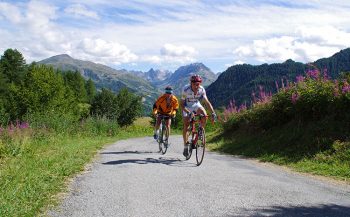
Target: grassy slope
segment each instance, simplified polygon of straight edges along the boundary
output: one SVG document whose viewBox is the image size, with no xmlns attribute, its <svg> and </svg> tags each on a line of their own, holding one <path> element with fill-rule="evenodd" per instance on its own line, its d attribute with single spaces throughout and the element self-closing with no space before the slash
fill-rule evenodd
<svg viewBox="0 0 350 217">
<path fill-rule="evenodd" d="M 144 124 L 144 127 L 139 126 L 135 126 L 123 129 L 117 136 L 113 137 L 101 136 L 97 137 L 81 136 L 54 135 L 40 140 L 31 141 L 28 149 L 15 157 L 6 159 L 1 159 L 0 166 L 0 216 L 35 216 L 42 212 L 49 206 L 57 202 L 56 194 L 65 190 L 67 180 L 84 169 L 84 165 L 92 160 L 97 151 L 107 144 L 115 141 L 121 139 L 138 136 L 151 135 L 153 129 Z"/>
<path fill-rule="evenodd" d="M 273 128 L 264 132 L 257 132 L 253 130 L 245 129 L 236 130 L 225 134 L 221 133 L 217 133 L 209 139 L 211 149 L 222 152 L 256 158 L 262 161 L 272 162 L 281 165 L 285 165 L 301 172 L 331 177 L 337 179 L 344 180 L 350 183 L 350 145 L 345 137 L 342 142 L 334 139 L 346 136 L 346 128 L 336 121 L 324 120 L 303 124 L 291 122 L 283 126 Z"/>
</svg>

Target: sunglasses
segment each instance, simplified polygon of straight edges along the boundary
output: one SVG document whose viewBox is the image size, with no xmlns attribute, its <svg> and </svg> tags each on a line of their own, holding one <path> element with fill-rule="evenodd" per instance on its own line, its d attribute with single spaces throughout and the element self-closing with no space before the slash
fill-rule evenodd
<svg viewBox="0 0 350 217">
<path fill-rule="evenodd" d="M 193 82 L 191 83 L 195 85 L 193 86 L 199 86 L 200 84 L 200 82 Z"/>
</svg>

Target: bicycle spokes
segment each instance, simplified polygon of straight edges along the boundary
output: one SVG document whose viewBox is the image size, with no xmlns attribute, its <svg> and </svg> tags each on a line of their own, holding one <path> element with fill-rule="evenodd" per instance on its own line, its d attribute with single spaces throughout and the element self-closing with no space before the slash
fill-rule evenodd
<svg viewBox="0 0 350 217">
<path fill-rule="evenodd" d="M 204 128 L 200 127 L 198 133 L 198 139 L 196 145 L 196 156 L 197 166 L 199 166 L 202 162 L 204 157 L 205 151 L 205 143 L 206 145 L 205 137 L 205 133 Z"/>
<path fill-rule="evenodd" d="M 168 146 L 168 137 L 166 135 L 166 127 L 164 122 L 163 124 L 163 120 L 160 126 L 158 145 L 159 143 L 159 152 L 162 152 L 160 153 L 165 154 L 167 150 Z"/>
</svg>

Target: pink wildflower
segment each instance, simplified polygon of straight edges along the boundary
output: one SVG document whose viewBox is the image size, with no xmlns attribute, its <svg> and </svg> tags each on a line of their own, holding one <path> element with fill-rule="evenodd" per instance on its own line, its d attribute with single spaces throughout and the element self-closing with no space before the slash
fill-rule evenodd
<svg viewBox="0 0 350 217">
<path fill-rule="evenodd" d="M 297 104 L 296 103 L 299 98 L 299 97 L 298 93 L 292 93 L 291 100 L 293 104 Z"/>
<path fill-rule="evenodd" d="M 253 103 L 255 103 L 257 101 L 256 98 L 254 90 L 252 93 Z"/>
<path fill-rule="evenodd" d="M 347 81 L 345 81 L 342 88 L 342 93 L 345 94 L 350 92 L 350 86 Z"/>
<path fill-rule="evenodd" d="M 318 69 L 312 69 L 314 70 L 309 70 L 306 72 L 307 76 L 311 78 L 316 80 L 317 79 L 319 78 L 320 74 L 320 73 Z"/>
<path fill-rule="evenodd" d="M 259 86 L 259 90 L 260 100 L 264 101 L 266 97 L 266 95 L 264 91 L 262 86 L 260 84 Z"/>
<path fill-rule="evenodd" d="M 15 128 L 15 127 L 12 122 L 11 122 L 8 128 L 9 133 L 10 132 L 13 132 Z"/>
<path fill-rule="evenodd" d="M 299 83 L 300 83 L 304 82 L 305 78 L 304 76 L 300 75 L 299 74 L 296 78 L 296 82 Z"/>
<path fill-rule="evenodd" d="M 239 108 L 238 111 L 239 112 L 243 111 L 247 109 L 247 107 L 246 103 L 242 104 L 241 105 Z"/>
<path fill-rule="evenodd" d="M 339 90 L 339 85 L 338 80 L 335 80 L 334 84 L 335 84 L 333 93 L 335 97 L 338 97 L 340 95 Z"/>
<path fill-rule="evenodd" d="M 329 80 L 329 76 L 328 75 L 326 67 L 323 71 L 323 79 L 325 80 Z"/>
<path fill-rule="evenodd" d="M 288 90 L 290 87 L 290 85 L 288 79 L 286 79 L 286 86 Z"/>
<path fill-rule="evenodd" d="M 24 129 L 29 128 L 29 123 L 27 122 L 22 122 L 19 126 L 20 129 Z"/>
<path fill-rule="evenodd" d="M 279 86 L 277 81 L 275 81 L 276 89 L 278 93 L 279 91 Z"/>
</svg>

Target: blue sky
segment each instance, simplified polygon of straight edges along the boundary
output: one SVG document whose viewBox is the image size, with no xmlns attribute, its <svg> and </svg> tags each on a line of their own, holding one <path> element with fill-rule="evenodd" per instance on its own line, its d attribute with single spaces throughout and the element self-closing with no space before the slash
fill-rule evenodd
<svg viewBox="0 0 350 217">
<path fill-rule="evenodd" d="M 311 0 L 307 1 L 267 0 L 260 1 L 252 0 L 211 1 L 207 0 L 170 0 L 146 1 L 131 0 L 127 1 L 91 0 L 73 0 L 61 1 L 57 0 L 7 1 L 0 0 L 0 53 L 9 48 L 15 48 L 21 52 L 28 62 L 41 60 L 51 56 L 65 53 L 75 58 L 104 64 L 119 69 L 148 71 L 149 68 L 175 70 L 180 66 L 195 62 L 202 62 L 215 72 L 221 72 L 231 65 L 246 63 L 253 64 L 276 63 L 291 59 L 305 63 L 330 56 L 342 49 L 350 47 L 350 2 L 339 0 Z"/>
</svg>

